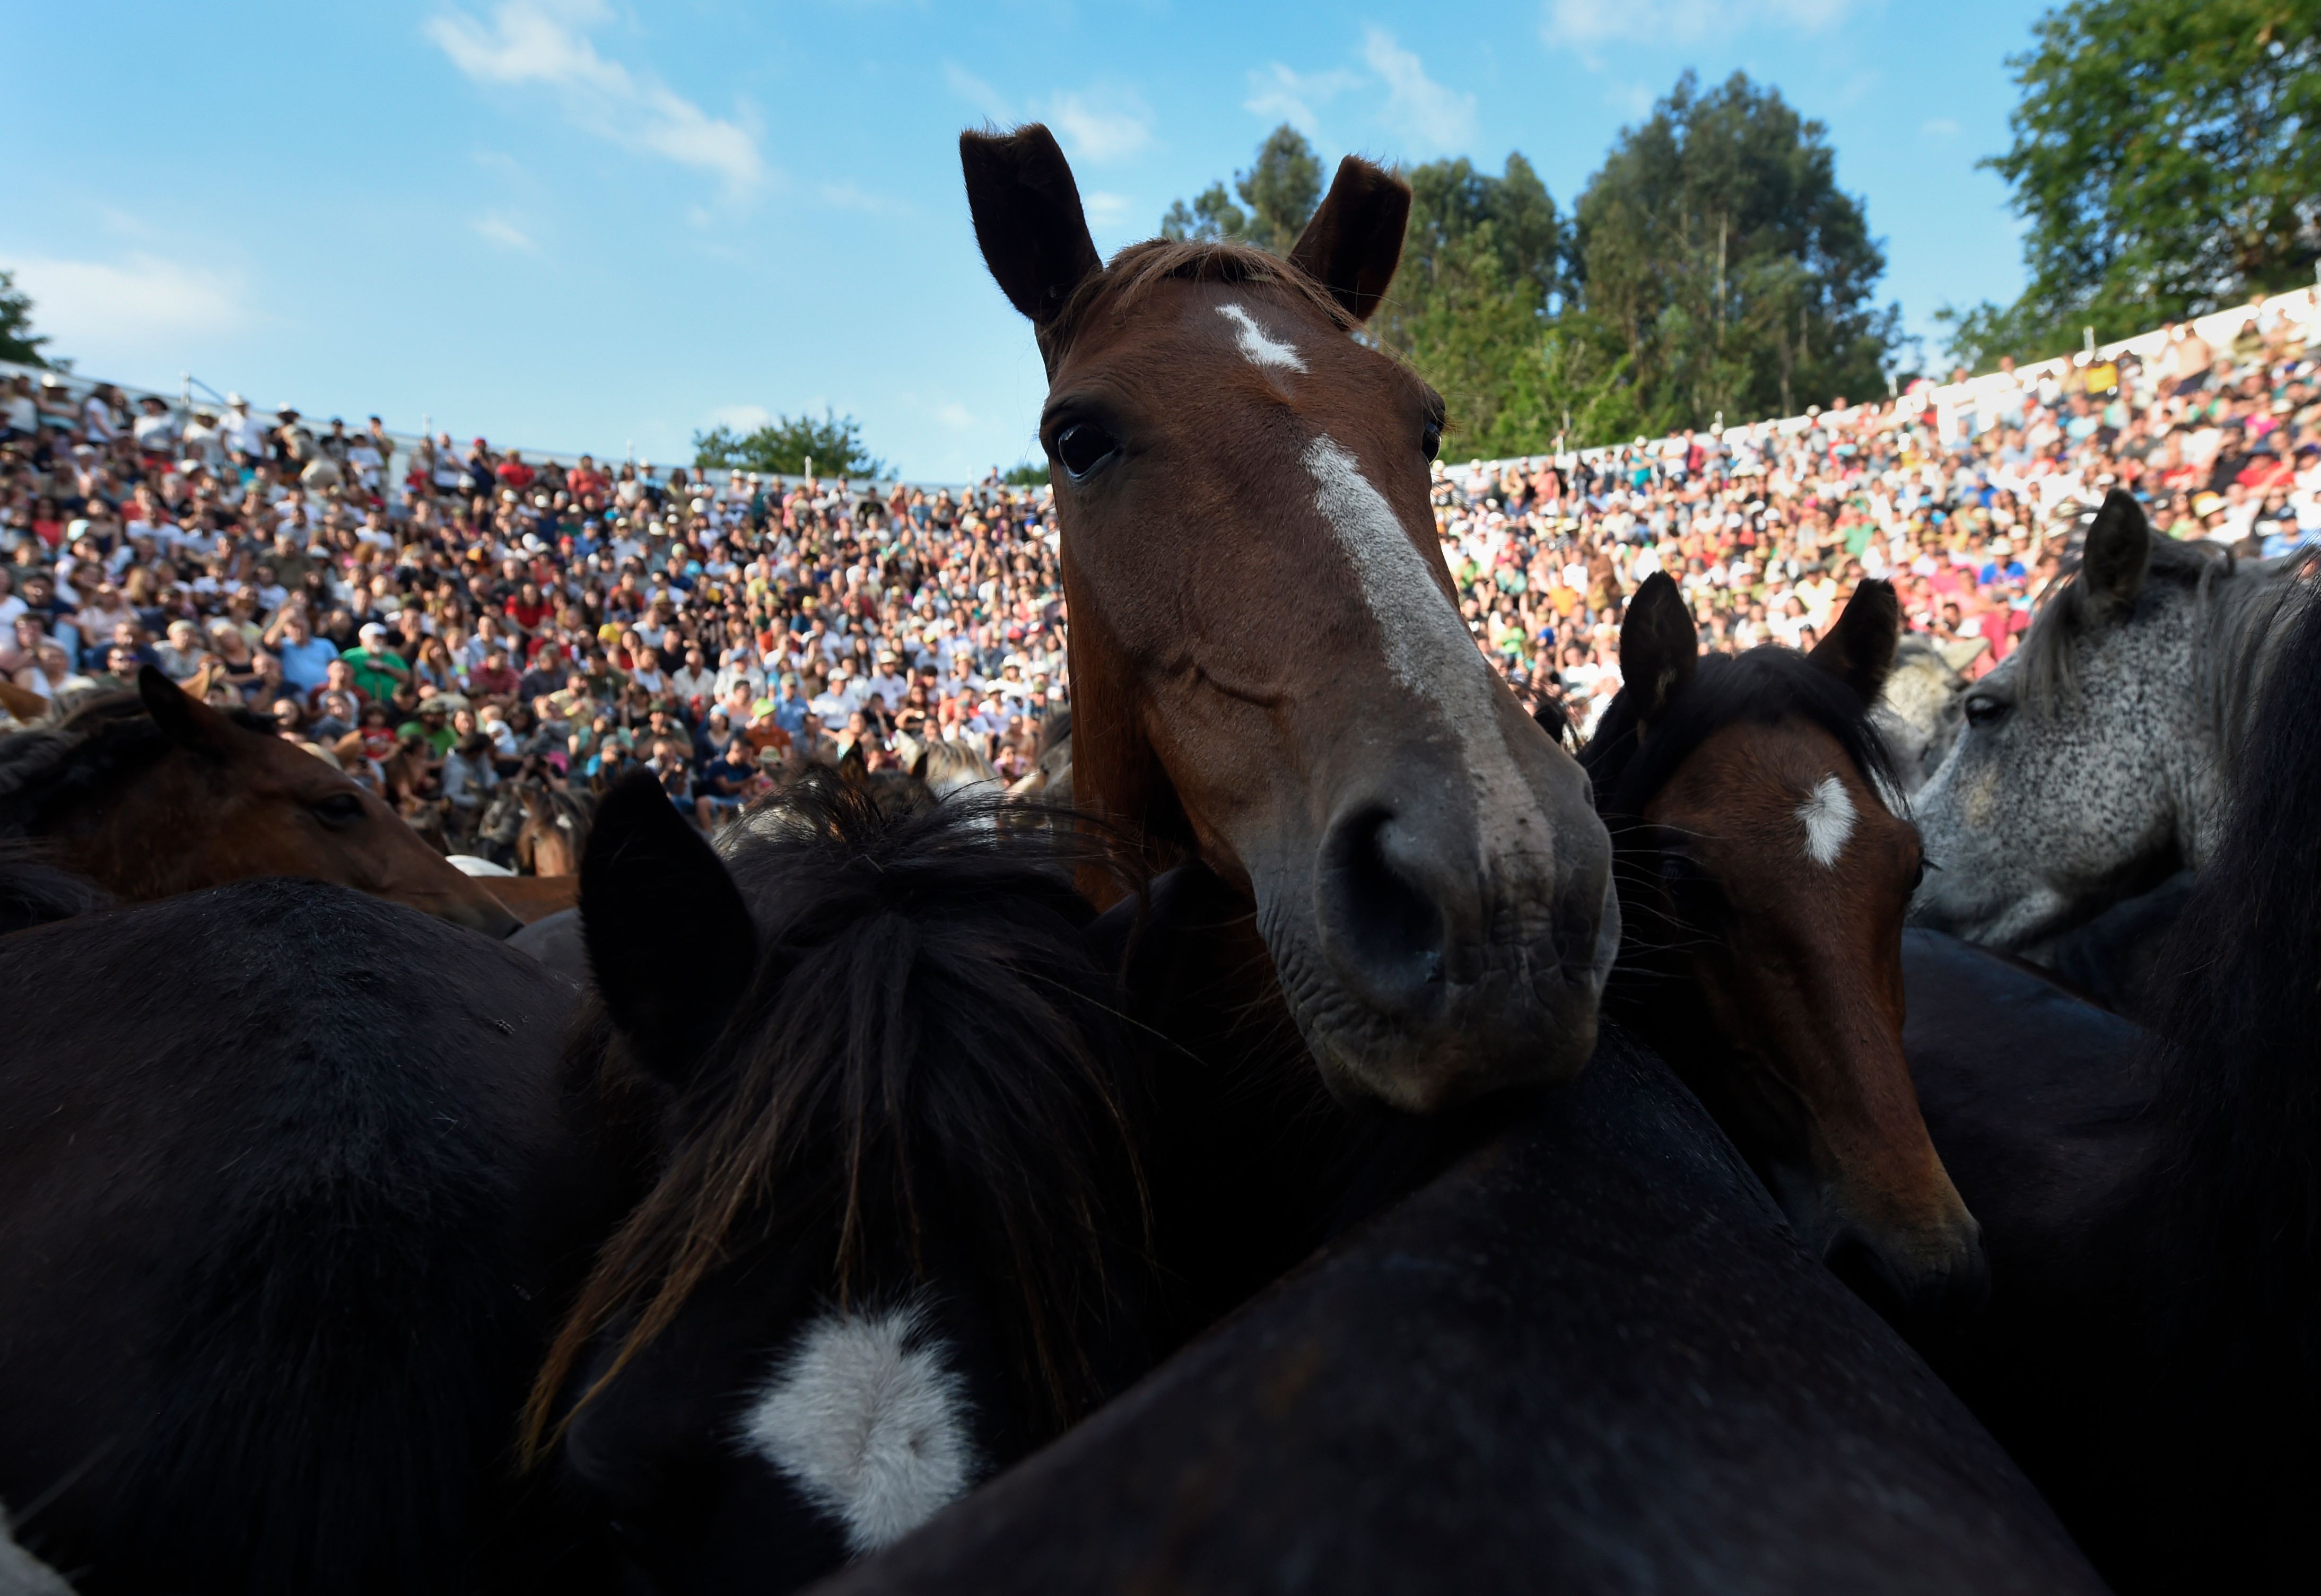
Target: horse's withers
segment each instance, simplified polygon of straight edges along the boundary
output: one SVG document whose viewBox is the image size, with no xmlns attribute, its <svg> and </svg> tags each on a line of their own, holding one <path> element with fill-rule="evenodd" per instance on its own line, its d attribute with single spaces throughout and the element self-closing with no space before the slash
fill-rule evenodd
<svg viewBox="0 0 2321 1596">
<path fill-rule="evenodd" d="M 1286 265 L 1250 250 L 1151 243 L 1098 263 L 1061 153 L 1034 127 L 1004 140 L 969 134 L 962 144 L 978 235 L 996 278 L 1037 327 L 1051 378 L 1041 433 L 1055 467 L 1075 700 L 1074 780 L 1079 800 L 1197 855 L 1249 893 L 1285 1000 L 1333 1088 L 1421 1110 L 1501 1085 L 1569 1077 L 1591 1051 L 1597 999 L 1617 942 L 1606 838 L 1577 767 L 1525 716 L 1466 634 L 1434 534 L 1427 472 L 1443 424 L 1441 399 L 1402 366 L 1350 338 L 1392 278 L 1408 191 L 1379 169 L 1350 161 Z"/>
</svg>

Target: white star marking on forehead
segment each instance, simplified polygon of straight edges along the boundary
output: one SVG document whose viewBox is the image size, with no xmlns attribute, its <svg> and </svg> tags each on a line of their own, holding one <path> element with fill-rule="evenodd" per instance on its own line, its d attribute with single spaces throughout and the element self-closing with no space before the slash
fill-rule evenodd
<svg viewBox="0 0 2321 1596">
<path fill-rule="evenodd" d="M 1806 830 L 1805 852 L 1809 859 L 1825 867 L 1834 867 L 1849 842 L 1857 822 L 1857 812 L 1849 794 L 1835 775 L 1824 777 L 1811 796 L 1794 811 Z"/>
<path fill-rule="evenodd" d="M 1242 306 L 1226 303 L 1216 307 L 1220 315 L 1236 325 L 1236 343 L 1244 356 L 1254 364 L 1305 373 L 1308 367 L 1294 346 L 1270 337 Z"/>
</svg>

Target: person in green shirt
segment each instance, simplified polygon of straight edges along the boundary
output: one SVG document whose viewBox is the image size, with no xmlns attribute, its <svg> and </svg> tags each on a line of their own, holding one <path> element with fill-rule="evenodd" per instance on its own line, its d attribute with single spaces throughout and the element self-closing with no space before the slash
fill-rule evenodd
<svg viewBox="0 0 2321 1596">
<path fill-rule="evenodd" d="M 387 647 L 389 634 L 382 624 L 374 622 L 360 627 L 358 648 L 344 652 L 339 657 L 352 668 L 355 686 L 371 701 L 390 702 L 398 687 L 410 682 L 413 675 L 407 664 Z"/>
<path fill-rule="evenodd" d="M 397 735 L 405 738 L 417 734 L 425 740 L 432 756 L 440 760 L 445 756 L 456 739 L 456 734 L 449 725 L 448 706 L 441 695 L 421 701 L 415 719 L 398 726 Z"/>
</svg>

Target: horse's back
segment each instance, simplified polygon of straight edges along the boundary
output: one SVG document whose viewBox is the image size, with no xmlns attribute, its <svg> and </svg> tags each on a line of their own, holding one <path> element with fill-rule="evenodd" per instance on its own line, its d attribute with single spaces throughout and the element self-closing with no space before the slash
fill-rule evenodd
<svg viewBox="0 0 2321 1596">
<path fill-rule="evenodd" d="M 2122 1172 L 2143 1155 L 2147 1134 L 2139 1117 L 2147 1095 L 2131 1071 L 2141 1032 L 2134 1023 L 2083 999 L 2021 963 L 1940 932 L 1914 927 L 1904 932 L 1902 962 L 1908 1003 L 1903 1042 L 1924 1118 L 1952 1180 L 1985 1229 L 1995 1267 L 2012 1254 L 2053 1251 L 2117 1190 Z"/>
<path fill-rule="evenodd" d="M 1948 1391 L 1875 1316 L 1804 1253 L 1715 1125 L 1657 1061 L 1611 1039 L 1576 1087 L 1543 1101 L 1449 1173 L 1279 1284 L 1079 1429 L 833 1587 L 849 1592 L 992 1588 L 1047 1591 L 1150 1587 L 1212 1592 L 1469 1591 L 2062 1591 L 2101 1588 L 2036 1494 Z"/>
<path fill-rule="evenodd" d="M 468 1575 L 516 1411 L 565 1272 L 587 1260 L 587 1176 L 560 1111 L 559 1050 L 570 990 L 523 957 L 437 920 L 337 887 L 260 880 L 60 922 L 0 941 L 0 989 L 13 993 L 10 1045 L 0 1065 L 0 1499 L 20 1510 L 39 1500 L 27 1541 L 61 1566 L 91 1570 L 91 1590 L 454 1589 Z"/>
</svg>

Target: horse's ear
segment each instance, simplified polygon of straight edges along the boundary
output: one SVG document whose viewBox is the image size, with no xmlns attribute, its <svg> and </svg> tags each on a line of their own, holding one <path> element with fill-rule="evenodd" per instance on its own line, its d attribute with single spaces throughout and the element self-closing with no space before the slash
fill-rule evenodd
<svg viewBox="0 0 2321 1596">
<path fill-rule="evenodd" d="M 1894 665 L 1899 643 L 1901 612 L 1891 583 L 1881 579 L 1866 579 L 1859 583 L 1834 627 L 1808 655 L 1813 663 L 1851 685 L 1866 707 L 1875 703 Z"/>
<path fill-rule="evenodd" d="M 1632 695 L 1637 719 L 1647 727 L 1662 716 L 1692 679 L 1698 664 L 1698 639 L 1696 625 L 1675 582 L 1663 572 L 1655 572 L 1645 580 L 1627 606 L 1620 634 L 1619 657 L 1625 691 Z"/>
<path fill-rule="evenodd" d="M 50 699 L 41 695 L 0 678 L 0 707 L 19 720 L 28 724 L 44 717 L 50 708 Z"/>
<path fill-rule="evenodd" d="M 1357 324 L 1368 322 L 1388 290 L 1398 264 L 1412 200 L 1409 186 L 1389 171 L 1352 155 L 1343 159 L 1329 192 L 1291 251 L 1290 260 L 1327 289 Z"/>
<path fill-rule="evenodd" d="M 968 130 L 960 134 L 960 156 L 976 236 L 988 267 L 1015 307 L 1042 328 L 1053 320 L 1082 281 L 1101 269 L 1073 175 L 1051 132 L 1034 122 L 1005 135 Z"/>
<path fill-rule="evenodd" d="M 219 752 L 227 746 L 233 725 L 226 717 L 199 700 L 189 696 L 159 670 L 149 664 L 140 670 L 137 680 L 138 694 L 156 723 L 176 743 L 193 752 Z"/>
<path fill-rule="evenodd" d="M 579 899 L 583 935 L 592 975 L 612 1021 L 648 1069 L 678 1088 L 685 1086 L 753 973 L 757 953 L 756 931 L 739 890 L 711 846 L 682 818 L 653 775 L 642 771 L 625 778 L 605 796 L 580 868 Z"/>
<path fill-rule="evenodd" d="M 2152 534 L 2143 506 L 2126 489 L 2111 488 L 2084 538 L 2081 577 L 2097 620 L 2109 619 L 2131 607 L 2144 580 L 2151 555 Z"/>
</svg>

